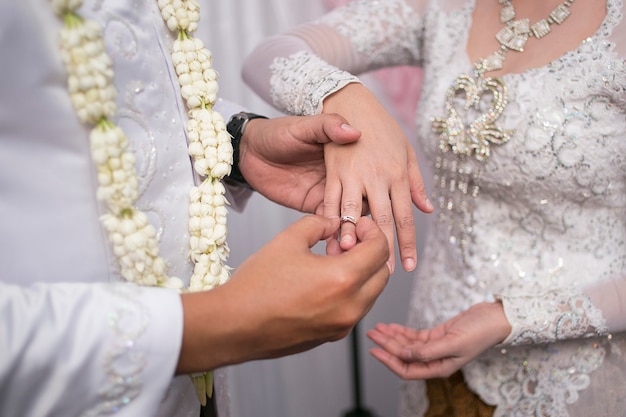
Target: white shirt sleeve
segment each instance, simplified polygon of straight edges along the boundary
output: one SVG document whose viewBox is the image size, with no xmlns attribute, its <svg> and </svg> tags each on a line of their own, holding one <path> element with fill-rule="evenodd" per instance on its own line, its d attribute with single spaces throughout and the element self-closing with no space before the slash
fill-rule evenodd
<svg viewBox="0 0 626 417">
<path fill-rule="evenodd" d="M 182 305 L 178 294 L 170 290 L 140 287 L 130 284 L 39 284 L 29 287 L 0 283 L 0 415 L 7 417 L 75 416 L 84 415 L 84 410 L 91 410 L 85 415 L 100 415 L 114 412 L 119 416 L 154 416 L 174 375 L 182 340 Z"/>
</svg>

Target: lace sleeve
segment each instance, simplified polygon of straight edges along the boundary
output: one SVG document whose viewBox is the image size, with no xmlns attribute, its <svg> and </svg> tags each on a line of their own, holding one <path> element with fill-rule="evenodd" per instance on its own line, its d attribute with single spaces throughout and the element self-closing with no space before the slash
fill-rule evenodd
<svg viewBox="0 0 626 417">
<path fill-rule="evenodd" d="M 420 62 L 420 42 L 422 27 L 419 10 L 423 8 L 424 0 L 391 0 L 383 2 L 368 0 L 355 0 L 313 22 L 299 26 L 288 32 L 268 38 L 259 44 L 245 60 L 242 72 L 245 82 L 262 98 L 286 113 L 304 115 L 321 113 L 324 98 L 351 82 L 359 82 L 356 75 L 386 66 L 416 64 Z"/>
<path fill-rule="evenodd" d="M 271 83 L 272 87 L 270 94 L 273 102 L 278 108 L 290 114 L 301 115 L 310 115 L 322 113 L 322 102 L 324 98 L 351 82 L 359 82 L 357 78 L 349 73 L 327 64 L 320 59 L 308 52 L 299 52 L 285 59 L 278 57 L 271 67 L 272 71 Z"/>
<path fill-rule="evenodd" d="M 421 41 L 423 26 L 424 0 L 391 0 L 385 1 L 355 0 L 319 19 L 315 23 L 331 28 L 350 43 L 351 48 L 359 54 L 365 66 L 370 70 L 392 65 L 418 65 L 421 60 Z"/>
<path fill-rule="evenodd" d="M 626 330 L 626 277 L 600 281 L 583 288 L 575 287 L 548 291 L 538 295 L 523 295 L 519 296 L 499 295 L 495 297 L 502 301 L 506 315 L 512 327 L 512 331 L 502 344 L 511 345 L 548 343 L 560 340 L 590 337 L 606 335 L 610 332 L 618 332 Z"/>
</svg>

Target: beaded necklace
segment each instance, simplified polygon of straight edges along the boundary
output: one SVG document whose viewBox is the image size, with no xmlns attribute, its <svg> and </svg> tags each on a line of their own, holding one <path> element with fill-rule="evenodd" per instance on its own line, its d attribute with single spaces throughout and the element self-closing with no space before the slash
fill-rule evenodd
<svg viewBox="0 0 626 417">
<path fill-rule="evenodd" d="M 439 133 L 439 153 L 435 166 L 435 186 L 433 190 L 433 197 L 439 204 L 440 210 L 439 219 L 446 224 L 450 232 L 450 243 L 459 249 L 461 262 L 465 262 L 465 253 L 472 230 L 473 201 L 479 193 L 478 179 L 482 173 L 482 165 L 491 153 L 491 145 L 502 145 L 509 141 L 513 132 L 502 128 L 496 124 L 508 103 L 508 95 L 507 88 L 501 77 L 485 77 L 485 73 L 503 68 L 504 62 L 510 51 L 523 52 L 526 43 L 530 36 L 540 39 L 550 33 L 552 24 L 562 24 L 570 15 L 570 7 L 576 0 L 566 0 L 551 11 L 548 17 L 541 19 L 531 25 L 529 18 L 514 20 L 516 16 L 514 7 L 510 0 L 497 0 L 501 6 L 500 15 L 500 22 L 506 25 L 495 35 L 500 48 L 487 57 L 478 59 L 473 66 L 473 74 L 463 74 L 458 76 L 446 91 L 444 109 L 447 116 L 431 118 L 433 132 Z M 467 125 L 456 105 L 459 94 L 465 101 L 462 106 L 465 114 L 472 110 L 478 112 L 479 116 Z M 469 163 L 468 158 L 473 156 L 478 164 Z"/>
</svg>

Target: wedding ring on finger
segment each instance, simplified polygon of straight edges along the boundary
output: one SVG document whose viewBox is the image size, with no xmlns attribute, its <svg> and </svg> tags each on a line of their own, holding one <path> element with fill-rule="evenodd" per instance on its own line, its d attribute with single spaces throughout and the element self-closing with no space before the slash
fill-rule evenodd
<svg viewBox="0 0 626 417">
<path fill-rule="evenodd" d="M 354 224 L 356 227 L 357 221 L 358 220 L 354 217 L 349 215 L 343 215 L 342 217 L 341 215 L 340 223 L 342 224 L 348 222 Z"/>
</svg>

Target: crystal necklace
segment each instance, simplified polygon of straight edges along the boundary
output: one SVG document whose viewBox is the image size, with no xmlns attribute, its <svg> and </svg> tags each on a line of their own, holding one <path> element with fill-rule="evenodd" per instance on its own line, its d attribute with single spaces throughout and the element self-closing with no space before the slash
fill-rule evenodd
<svg viewBox="0 0 626 417">
<path fill-rule="evenodd" d="M 511 0 L 497 0 L 501 6 L 500 20 L 505 26 L 496 35 L 500 48 L 487 57 L 478 59 L 473 65 L 473 74 L 463 74 L 457 77 L 447 90 L 444 105 L 446 116 L 431 119 L 433 131 L 439 134 L 439 155 L 436 162 L 433 196 L 438 203 L 441 210 L 439 216 L 442 221 L 446 223 L 450 234 L 450 243 L 459 248 L 463 261 L 468 236 L 472 230 L 473 199 L 478 195 L 479 187 L 476 180 L 481 176 L 482 164 L 490 155 L 491 145 L 501 145 L 509 141 L 513 132 L 502 128 L 495 123 L 502 114 L 508 103 L 508 95 L 506 86 L 500 77 L 485 77 L 485 73 L 502 69 L 505 60 L 510 51 L 522 53 L 527 41 L 531 36 L 540 39 L 550 33 L 552 24 L 562 24 L 570 16 L 570 7 L 576 0 L 566 0 L 560 4 L 546 17 L 532 24 L 528 18 L 516 20 L 516 13 Z M 467 124 L 461 113 L 470 114 L 473 111 L 479 116 Z M 465 100 L 460 113 L 457 107 L 459 94 Z M 480 164 L 470 164 L 466 159 L 473 156 Z"/>
</svg>

